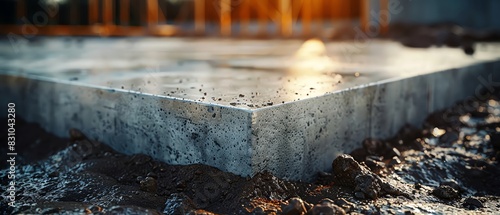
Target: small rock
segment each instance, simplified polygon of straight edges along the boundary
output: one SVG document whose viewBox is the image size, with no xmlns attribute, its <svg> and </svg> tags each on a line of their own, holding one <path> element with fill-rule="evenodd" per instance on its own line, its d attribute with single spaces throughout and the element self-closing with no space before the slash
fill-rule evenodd
<svg viewBox="0 0 500 215">
<path fill-rule="evenodd" d="M 92 213 L 102 212 L 103 210 L 102 208 L 96 205 L 92 205 L 86 208 Z"/>
<path fill-rule="evenodd" d="M 470 209 L 483 208 L 484 206 L 482 202 L 476 198 L 474 197 L 469 197 L 464 201 L 463 206 L 466 207 Z"/>
<path fill-rule="evenodd" d="M 440 183 L 440 185 L 446 185 L 451 187 L 456 190 L 460 192 L 464 191 L 463 190 L 455 180 L 451 179 L 448 179 Z"/>
<path fill-rule="evenodd" d="M 137 176 L 136 181 L 138 183 L 139 183 L 145 179 L 143 176 Z"/>
<path fill-rule="evenodd" d="M 354 204 L 350 202 L 343 198 L 338 198 L 340 199 L 336 199 L 334 202 L 336 205 L 344 209 L 344 211 L 349 212 L 353 210 L 355 206 Z"/>
<path fill-rule="evenodd" d="M 306 209 L 306 211 L 312 210 L 311 209 L 315 206 L 312 204 L 307 202 L 303 202 Z"/>
<path fill-rule="evenodd" d="M 85 159 L 94 154 L 100 153 L 99 147 L 99 143 L 94 141 L 84 140 L 77 140 L 79 141 L 75 141 L 75 143 L 73 145 L 75 152 L 76 153 L 80 156 Z"/>
<path fill-rule="evenodd" d="M 367 175 L 360 175 L 355 178 L 356 185 L 355 190 L 356 191 L 360 191 L 364 193 L 366 197 L 370 198 L 371 199 L 376 199 L 380 196 L 382 189 L 380 185 L 380 181 L 377 180 L 374 176 L 370 174 L 365 174 Z"/>
<path fill-rule="evenodd" d="M 466 174 L 471 177 L 476 178 L 482 178 L 489 174 L 487 173 L 483 168 L 474 166 L 466 166 Z"/>
<path fill-rule="evenodd" d="M 282 209 L 282 214 L 287 215 L 301 215 L 306 213 L 307 211 L 302 200 L 299 198 L 291 198 L 288 202 L 290 203 Z"/>
<path fill-rule="evenodd" d="M 87 139 L 86 137 L 80 130 L 72 128 L 72 129 L 69 130 L 70 141 L 73 142 L 81 140 L 83 140 Z"/>
<path fill-rule="evenodd" d="M 327 172 L 319 171 L 318 174 L 319 177 L 331 177 L 332 175 L 332 174 Z"/>
<path fill-rule="evenodd" d="M 147 175 L 147 177 L 151 177 L 155 179 L 157 179 L 158 178 L 156 173 L 152 172 L 149 172 Z"/>
<path fill-rule="evenodd" d="M 44 209 L 41 213 L 42 214 L 57 214 L 61 212 L 61 209 L 59 208 L 48 208 Z"/>
<path fill-rule="evenodd" d="M 330 173 L 325 172 L 321 171 L 319 171 L 318 174 L 317 182 L 320 184 L 330 184 L 334 178 L 334 176 Z"/>
<path fill-rule="evenodd" d="M 359 191 L 358 191 L 354 193 L 354 196 L 359 199 L 365 199 L 366 198 L 364 193 Z"/>
<path fill-rule="evenodd" d="M 175 193 L 170 195 L 166 201 L 164 210 L 163 211 L 164 214 L 180 215 L 184 215 L 195 209 L 195 205 L 191 199 L 184 194 L 179 193 Z"/>
<path fill-rule="evenodd" d="M 390 160 L 389 165 L 390 166 L 394 166 L 401 163 L 400 159 L 396 156 L 395 156 Z"/>
<path fill-rule="evenodd" d="M 432 194 L 439 198 L 444 199 L 455 199 L 459 197 L 459 195 L 458 191 L 451 187 L 447 185 L 440 185 L 439 187 L 435 188 L 432 192 Z"/>
<path fill-rule="evenodd" d="M 446 133 L 439 137 L 439 142 L 442 144 L 446 145 L 450 145 L 457 141 L 459 138 L 459 134 L 458 134 L 455 132 L 446 132 Z"/>
<path fill-rule="evenodd" d="M 393 156 L 401 157 L 401 153 L 400 152 L 397 148 L 393 147 L 387 154 L 387 157 L 395 157 Z"/>
<path fill-rule="evenodd" d="M 418 150 L 418 151 L 422 151 L 424 150 L 424 146 L 423 141 L 419 138 L 411 142 L 411 144 L 412 148 Z"/>
<path fill-rule="evenodd" d="M 357 161 L 359 162 L 364 161 L 367 156 L 367 153 L 365 149 L 363 148 L 358 148 L 353 151 L 352 151 L 350 155 Z"/>
<path fill-rule="evenodd" d="M 368 160 L 368 159 L 381 162 L 382 160 L 383 162 L 383 156 L 377 156 L 369 155 L 371 156 L 366 156 L 366 159 L 364 160 Z"/>
<path fill-rule="evenodd" d="M 363 199 L 367 197 L 374 199 L 381 195 L 385 193 L 396 195 L 403 195 L 408 198 L 408 194 L 405 193 L 396 188 L 392 185 L 384 181 L 380 177 L 369 170 L 368 167 L 360 164 L 356 161 L 350 155 L 342 154 L 335 159 L 332 164 L 333 172 L 335 176 L 334 181 L 340 185 L 348 186 L 354 188 L 356 192 L 355 193 L 356 197 Z M 359 192 L 362 192 L 363 195 L 360 195 Z"/>
<path fill-rule="evenodd" d="M 323 198 L 325 199 L 321 199 L 318 203 L 318 204 L 322 204 L 324 203 L 327 204 L 325 203 L 334 204 L 334 201 L 328 198 Z"/>
<path fill-rule="evenodd" d="M 156 214 L 158 213 L 149 209 L 144 208 L 137 206 L 112 206 L 112 207 L 106 210 L 105 214 L 113 215 L 130 214 Z"/>
<path fill-rule="evenodd" d="M 473 44 L 467 43 L 465 44 L 464 45 L 463 43 L 462 48 L 465 54 L 469 55 L 473 55 L 475 51 L 474 46 L 473 48 Z"/>
<path fill-rule="evenodd" d="M 422 185 L 421 184 L 417 182 L 417 183 L 414 184 L 414 188 L 418 190 L 422 188 Z"/>
<path fill-rule="evenodd" d="M 369 155 L 380 155 L 378 156 L 384 155 L 387 150 L 386 145 L 385 143 L 379 140 L 375 139 L 368 138 L 363 141 L 363 146 L 366 151 Z"/>
<path fill-rule="evenodd" d="M 494 149 L 498 151 L 499 149 L 500 151 L 500 132 L 498 132 L 490 134 L 490 144 L 492 145 Z"/>
<path fill-rule="evenodd" d="M 333 201 L 329 199 L 322 199 L 319 204 L 315 205 L 312 209 L 307 212 L 307 215 L 342 215 L 346 214 L 344 210 L 340 207 L 334 204 L 333 205 Z"/>
<path fill-rule="evenodd" d="M 365 161 L 365 163 L 373 172 L 378 173 L 385 168 L 385 163 L 382 162 L 374 159 L 372 157 L 374 156 L 368 156 Z"/>
<path fill-rule="evenodd" d="M 337 182 L 342 185 L 348 186 L 355 187 L 355 179 L 358 175 L 363 174 L 369 174 L 370 172 L 368 169 L 361 165 L 356 161 L 350 155 L 342 154 L 335 159 L 332 164 L 332 168 Z"/>
<path fill-rule="evenodd" d="M 405 210 L 404 215 L 414 215 L 415 213 L 411 211 L 406 211 Z"/>
<path fill-rule="evenodd" d="M 263 208 L 261 207 L 256 207 L 252 212 L 253 215 L 266 215 L 266 214 Z"/>
<path fill-rule="evenodd" d="M 52 170 L 51 174 L 50 172 L 48 176 L 51 177 L 58 177 L 59 176 L 59 172 L 54 170 L 53 172 Z"/>
<path fill-rule="evenodd" d="M 176 187 L 176 189 L 180 191 L 184 190 L 187 186 L 186 182 L 184 180 L 180 180 L 182 181 L 177 182 Z"/>
<path fill-rule="evenodd" d="M 155 179 L 151 177 L 146 177 L 144 180 L 140 181 L 140 189 L 147 192 L 156 193 L 158 187 L 156 179 Z"/>
<path fill-rule="evenodd" d="M 188 213 L 188 215 L 215 215 L 215 214 L 204 210 L 198 209 L 199 210 L 194 210 Z"/>
<path fill-rule="evenodd" d="M 130 157 L 130 163 L 137 165 L 142 165 L 148 163 L 150 160 L 151 162 L 151 157 L 143 154 L 136 154 L 138 155 L 134 155 L 131 159 Z"/>
</svg>

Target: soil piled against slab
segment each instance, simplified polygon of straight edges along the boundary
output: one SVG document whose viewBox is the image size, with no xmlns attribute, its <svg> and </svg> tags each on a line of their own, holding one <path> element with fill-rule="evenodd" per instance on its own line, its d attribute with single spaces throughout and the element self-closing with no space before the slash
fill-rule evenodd
<svg viewBox="0 0 500 215">
<path fill-rule="evenodd" d="M 422 48 L 427 48 L 433 46 L 439 47 L 444 46 L 455 48 L 460 48 L 467 54 L 472 56 L 475 52 L 475 42 L 489 42 L 500 41 L 500 31 L 495 29 L 476 29 L 466 28 L 450 23 L 441 23 L 439 24 L 428 25 L 422 24 L 397 24 L 391 25 L 389 35 L 388 33 L 387 37 L 400 42 L 407 47 Z"/>
<path fill-rule="evenodd" d="M 265 172 L 250 177 L 242 177 L 203 165 L 178 166 L 165 164 L 145 155 L 124 155 L 95 140 L 89 140 L 80 131 L 68 128 L 71 139 L 60 139 L 46 132 L 38 125 L 24 122 L 19 119 L 16 123 L 17 157 L 16 183 L 17 187 L 16 208 L 8 207 L 6 199 L 0 203 L 1 210 L 7 213 L 62 214 L 163 214 L 311 214 L 378 213 L 403 214 L 438 213 L 447 214 L 494 213 L 500 210 L 500 169 L 498 162 L 500 158 L 500 98 L 492 94 L 489 98 L 464 101 L 449 109 L 440 111 L 429 116 L 421 128 L 406 126 L 394 137 L 386 140 L 366 139 L 362 147 L 351 153 L 332 158 L 332 172 L 319 172 L 315 182 L 285 181 Z M 0 181 L 3 191 L 7 189 L 8 164 L 1 161 Z M 2 123 L 0 138 L 7 139 L 7 123 Z M 7 153 L 7 146 L 1 148 L 2 155 Z"/>
</svg>

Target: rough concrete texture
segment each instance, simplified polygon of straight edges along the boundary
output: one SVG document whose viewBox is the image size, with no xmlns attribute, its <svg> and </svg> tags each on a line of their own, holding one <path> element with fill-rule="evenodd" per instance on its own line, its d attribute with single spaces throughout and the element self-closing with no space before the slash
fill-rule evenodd
<svg viewBox="0 0 500 215">
<path fill-rule="evenodd" d="M 302 47 L 300 41 L 258 41 L 151 39 L 41 39 L 28 44 L 11 44 L 7 41 L 0 42 L 0 101 L 4 104 L 15 101 L 17 113 L 30 121 L 38 122 L 48 130 L 60 136 L 66 136 L 67 128 L 76 128 L 122 152 L 129 153 L 144 153 L 171 164 L 202 163 L 241 175 L 251 175 L 267 169 L 279 177 L 309 180 L 318 172 L 331 169 L 331 158 L 360 146 L 362 140 L 367 137 L 388 138 L 406 123 L 419 126 L 430 112 L 450 106 L 455 102 L 470 96 L 482 97 L 477 91 L 485 82 L 500 80 L 499 46 L 495 44 L 479 44 L 473 57 L 465 55 L 461 50 L 444 48 L 416 49 L 405 48 L 396 43 L 384 41 L 372 41 L 364 43 L 327 43 L 324 52 L 311 58 L 303 58 L 293 52 Z"/>
</svg>

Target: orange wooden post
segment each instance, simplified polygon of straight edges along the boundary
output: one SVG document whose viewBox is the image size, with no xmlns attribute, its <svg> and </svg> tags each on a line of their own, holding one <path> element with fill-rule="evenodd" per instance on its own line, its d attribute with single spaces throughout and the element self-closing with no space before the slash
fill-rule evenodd
<svg viewBox="0 0 500 215">
<path fill-rule="evenodd" d="M 147 12 L 147 26 L 151 28 L 152 27 L 156 26 L 158 23 L 158 0 L 147 0 L 146 4 Z"/>
<path fill-rule="evenodd" d="M 285 37 L 287 37 L 291 36 L 293 32 L 292 19 L 292 10 L 290 0 L 280 0 L 279 4 L 280 6 L 280 23 L 281 35 Z"/>
<path fill-rule="evenodd" d="M 98 1 L 96 0 L 89 0 L 88 4 L 88 12 L 89 24 L 92 25 L 97 23 L 98 21 Z"/>
<path fill-rule="evenodd" d="M 240 7 L 239 5 L 240 23 L 240 34 L 243 36 L 248 36 L 249 31 L 248 30 L 249 26 L 250 12 L 250 1 L 246 0 L 243 0 L 241 3 Z"/>
<path fill-rule="evenodd" d="M 368 29 L 367 30 L 369 23 L 370 19 L 369 21 L 370 2 L 372 0 L 361 0 L 361 9 L 360 20 L 361 28 L 363 31 L 367 31 Z"/>
<path fill-rule="evenodd" d="M 230 36 L 231 34 L 231 0 L 221 0 L 220 3 L 220 23 L 221 35 L 224 36 Z"/>
<path fill-rule="evenodd" d="M 106 25 L 113 25 L 113 0 L 104 0 L 103 3 L 103 10 L 102 8 L 103 16 L 103 24 Z"/>
<path fill-rule="evenodd" d="M 253 1 L 256 5 L 257 6 L 258 20 L 259 35 L 264 35 L 266 32 L 268 17 L 267 10 L 268 12 L 268 5 L 266 5 L 267 1 L 263 1 L 259 0 L 260 1 Z"/>
<path fill-rule="evenodd" d="M 310 1 L 308 1 L 302 4 L 302 30 L 303 36 L 310 36 L 311 32 L 311 28 L 312 10 L 312 6 Z"/>
<path fill-rule="evenodd" d="M 121 0 L 120 3 L 120 7 L 119 11 L 120 17 L 120 24 L 122 25 L 127 24 L 125 25 L 129 25 L 130 7 L 130 0 Z"/>
<path fill-rule="evenodd" d="M 322 24 L 323 16 L 322 18 L 323 12 L 323 1 L 321 0 L 311 0 L 313 3 L 314 12 L 313 15 L 314 26 L 312 30 L 314 35 L 318 35 L 322 29 Z"/>
<path fill-rule="evenodd" d="M 103 0 L 102 9 L 102 19 L 103 27 L 102 27 L 100 32 L 99 32 L 101 36 L 108 36 L 112 34 L 113 26 L 114 28 L 113 15 L 113 0 Z"/>
<path fill-rule="evenodd" d="M 158 7 L 157 11 L 158 15 L 158 23 L 166 24 L 166 2 L 163 0 L 159 0 L 158 3 Z"/>
<path fill-rule="evenodd" d="M 195 33 L 200 35 L 204 33 L 205 31 L 205 0 L 195 0 L 194 4 L 195 16 Z"/>
<path fill-rule="evenodd" d="M 388 0 L 380 0 L 380 8 L 379 17 L 377 17 L 379 21 L 381 33 L 383 35 L 387 34 L 389 25 L 387 18 L 389 17 L 385 17 L 384 14 L 388 14 Z"/>
</svg>

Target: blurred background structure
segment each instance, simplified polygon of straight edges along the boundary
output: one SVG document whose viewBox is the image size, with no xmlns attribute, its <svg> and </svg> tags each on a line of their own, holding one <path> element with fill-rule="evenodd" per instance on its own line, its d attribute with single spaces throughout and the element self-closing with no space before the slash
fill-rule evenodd
<svg viewBox="0 0 500 215">
<path fill-rule="evenodd" d="M 479 1 L 469 0 L 445 0 L 441 1 L 425 0 L 419 1 L 401 0 L 239 0 L 2 0 L 0 4 L 0 34 L 70 35 L 75 36 L 91 35 L 102 36 L 139 36 L 143 35 L 166 36 L 220 36 L 243 37 L 324 37 L 328 38 L 337 37 L 342 34 L 352 35 L 353 26 L 358 26 L 365 31 L 377 31 L 377 37 L 387 32 L 389 24 L 399 23 L 414 24 L 450 23 L 469 28 L 500 28 L 500 16 L 497 12 L 500 8 L 500 1 L 490 0 Z"/>
<path fill-rule="evenodd" d="M 187 36 L 199 35 L 208 36 L 239 36 L 243 37 L 264 36 L 277 36 L 288 37 L 315 34 L 328 30 L 333 23 L 343 23 L 353 21 L 358 21 L 361 14 L 361 0 L 348 1 L 340 0 L 262 0 L 258 1 L 246 0 L 43 0 L 39 1 L 31 0 L 8 0 L 0 2 L 0 33 L 22 33 L 21 25 L 36 25 L 38 35 L 76 35 L 125 36 L 134 35 Z"/>
</svg>

